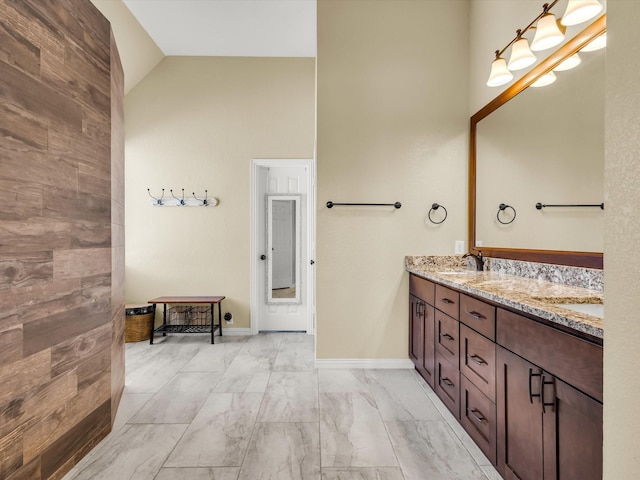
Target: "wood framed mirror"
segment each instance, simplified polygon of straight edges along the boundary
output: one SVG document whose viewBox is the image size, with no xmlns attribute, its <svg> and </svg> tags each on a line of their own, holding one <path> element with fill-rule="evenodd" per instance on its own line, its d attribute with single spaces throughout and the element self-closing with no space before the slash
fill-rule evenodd
<svg viewBox="0 0 640 480">
<path fill-rule="evenodd" d="M 471 117 L 470 124 L 469 173 L 469 210 L 468 226 L 470 251 L 477 254 L 481 252 L 483 256 L 545 263 L 549 263 L 603 269 L 603 254 L 590 246 L 582 250 L 578 248 L 572 249 L 564 245 L 559 248 L 545 246 L 541 248 L 528 245 L 506 245 L 500 242 L 485 241 L 478 236 L 479 218 L 484 221 L 482 216 L 492 215 L 492 219 L 498 215 L 499 205 L 495 204 L 495 211 L 489 212 L 478 195 L 484 184 L 479 182 L 486 182 L 487 175 L 479 170 L 479 127 L 490 122 L 479 123 L 500 109 L 507 110 L 507 103 L 512 101 L 541 77 L 554 69 L 565 60 L 581 50 L 592 41 L 606 32 L 606 15 L 602 15 L 510 86 L 502 93 Z M 500 177 L 492 177 L 496 184 L 490 187 L 495 190 L 500 188 Z M 536 211 L 535 203 L 527 204 L 520 207 Z M 597 193 L 598 203 L 602 202 L 603 191 Z M 519 214 L 520 228 L 527 224 Z M 601 224 L 603 212 L 588 214 L 599 215 Z M 604 101 L 604 88 L 602 87 L 602 105 Z M 501 231 L 506 234 L 511 226 Z M 556 213 L 555 222 L 561 221 Z M 544 137 L 538 139 L 541 143 L 545 141 Z M 557 231 L 552 231 L 548 235 L 554 235 Z M 603 163 L 604 152 L 600 154 Z M 604 60 L 602 60 L 602 70 L 604 70 Z M 582 82 L 590 82 L 587 77 Z M 538 200 L 544 203 L 545 197 Z M 559 73 L 558 83 L 562 81 Z M 504 203 L 510 203 L 505 197 Z M 575 70 L 579 72 L 580 65 Z"/>
</svg>

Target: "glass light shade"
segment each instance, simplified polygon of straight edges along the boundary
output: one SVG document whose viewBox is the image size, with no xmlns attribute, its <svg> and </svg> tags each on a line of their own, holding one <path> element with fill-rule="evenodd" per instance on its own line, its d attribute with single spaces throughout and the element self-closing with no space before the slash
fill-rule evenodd
<svg viewBox="0 0 640 480">
<path fill-rule="evenodd" d="M 607 41 L 607 36 L 606 32 L 601 35 L 592 40 L 592 41 L 580 50 L 582 52 L 590 52 L 598 50 L 606 47 Z"/>
<path fill-rule="evenodd" d="M 603 5 L 597 0 L 569 0 L 566 10 L 561 20 L 561 25 L 570 26 L 580 24 L 594 17 L 603 9 Z"/>
<path fill-rule="evenodd" d="M 535 36 L 531 44 L 531 50 L 536 51 L 545 50 L 557 45 L 562 42 L 564 38 L 564 34 L 558 25 L 558 24 L 554 15 L 547 12 L 537 23 Z"/>
<path fill-rule="evenodd" d="M 555 82 L 557 78 L 555 74 L 551 71 L 541 77 L 535 82 L 530 85 L 533 87 L 543 87 L 551 84 Z"/>
<path fill-rule="evenodd" d="M 491 66 L 491 70 L 489 78 L 487 82 L 487 86 L 494 87 L 503 85 L 507 83 L 512 80 L 513 74 L 508 70 L 505 59 L 501 57 L 494 60 Z"/>
<path fill-rule="evenodd" d="M 533 64 L 537 59 L 537 58 L 530 49 L 526 38 L 520 38 L 513 44 L 509 62 L 507 66 L 509 70 L 514 71 L 525 68 Z"/>
<path fill-rule="evenodd" d="M 581 59 L 577 53 L 566 59 L 557 66 L 553 71 L 564 71 L 569 70 L 576 67 L 581 63 Z"/>
</svg>

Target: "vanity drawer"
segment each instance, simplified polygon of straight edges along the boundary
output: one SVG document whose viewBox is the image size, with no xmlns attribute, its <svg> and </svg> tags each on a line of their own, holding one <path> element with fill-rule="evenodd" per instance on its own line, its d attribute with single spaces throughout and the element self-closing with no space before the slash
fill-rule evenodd
<svg viewBox="0 0 640 480">
<path fill-rule="evenodd" d="M 459 318 L 459 312 L 460 294 L 448 288 L 438 284 L 436 284 L 435 291 L 435 307 L 456 320 Z"/>
<path fill-rule="evenodd" d="M 437 310 L 435 312 L 435 334 L 436 350 L 443 357 L 458 368 L 459 362 L 459 322 Z"/>
<path fill-rule="evenodd" d="M 494 466 L 496 464 L 497 426 L 497 415 L 496 405 L 479 391 L 472 382 L 463 375 L 460 375 L 460 382 L 461 394 L 460 399 L 461 415 L 460 420 L 461 424 Z"/>
<path fill-rule="evenodd" d="M 603 347 L 509 311 L 498 308 L 497 313 L 496 336 L 498 344 L 531 362 L 583 392 L 602 402 L 603 396 Z"/>
<path fill-rule="evenodd" d="M 460 325 L 460 370 L 484 395 L 494 402 L 496 393 L 495 384 L 496 347 L 494 343 L 465 325 Z"/>
<path fill-rule="evenodd" d="M 458 368 L 452 365 L 436 351 L 436 373 L 435 392 L 456 418 L 460 420 L 460 411 L 459 407 L 460 393 L 460 374 Z"/>
<path fill-rule="evenodd" d="M 409 289 L 411 294 L 419 298 L 425 302 L 434 305 L 435 287 L 434 283 L 410 273 L 410 282 Z"/>
<path fill-rule="evenodd" d="M 460 294 L 460 321 L 495 342 L 495 324 L 496 308 L 482 301 L 466 295 Z"/>
</svg>

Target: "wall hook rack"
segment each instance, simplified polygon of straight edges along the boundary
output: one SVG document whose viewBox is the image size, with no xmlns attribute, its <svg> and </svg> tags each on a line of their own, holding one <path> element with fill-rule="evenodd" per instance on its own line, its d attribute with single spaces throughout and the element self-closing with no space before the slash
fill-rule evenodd
<svg viewBox="0 0 640 480">
<path fill-rule="evenodd" d="M 152 195 L 151 196 L 150 190 L 149 188 L 147 189 L 149 197 L 153 198 L 154 204 L 159 206 L 163 205 L 164 191 L 164 189 L 162 189 L 162 194 L 160 198 L 157 198 Z"/>
<path fill-rule="evenodd" d="M 185 197 L 185 188 L 182 189 L 182 196 L 178 197 L 174 194 L 173 189 L 170 189 L 171 197 L 165 199 L 164 196 L 165 189 L 163 187 L 161 197 L 156 197 L 151 194 L 149 187 L 147 190 L 149 196 L 152 200 L 152 206 L 164 206 L 168 207 L 173 206 L 185 206 L 189 207 L 198 206 L 217 206 L 219 203 L 219 199 L 214 197 L 208 197 L 208 190 L 204 190 L 204 198 L 199 198 L 193 191 L 193 197 Z"/>
<path fill-rule="evenodd" d="M 435 224 L 439 224 L 443 223 L 446 219 L 448 215 L 447 209 L 444 206 L 437 203 L 433 203 L 428 213 L 428 220 Z M 444 217 L 439 221 L 435 221 L 432 217 L 432 213 L 440 209 L 441 207 L 444 212 Z"/>
<path fill-rule="evenodd" d="M 515 208 L 509 205 L 502 203 L 499 205 L 499 209 L 496 216 L 498 222 L 504 225 L 511 224 L 515 219 L 517 215 Z M 508 221 L 504 221 L 500 218 L 500 214 L 506 210 L 508 209 L 512 210 L 513 214 L 513 217 Z"/>
<path fill-rule="evenodd" d="M 170 192 L 173 198 L 178 201 L 180 206 L 182 206 L 186 205 L 184 197 L 184 187 L 182 190 L 182 197 L 181 199 L 176 197 L 174 194 L 172 189 L 170 189 Z"/>
<path fill-rule="evenodd" d="M 329 209 L 335 206 L 392 206 L 398 209 L 402 206 L 401 202 L 389 203 L 338 203 L 331 201 L 327 201 L 326 206 Z"/>
</svg>

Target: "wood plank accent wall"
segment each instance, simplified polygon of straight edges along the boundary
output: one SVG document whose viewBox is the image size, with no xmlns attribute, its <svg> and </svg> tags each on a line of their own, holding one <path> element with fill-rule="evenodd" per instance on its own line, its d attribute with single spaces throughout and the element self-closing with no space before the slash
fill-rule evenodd
<svg viewBox="0 0 640 480">
<path fill-rule="evenodd" d="M 8 480 L 39 479 L 59 479 L 109 432 L 124 385 L 124 188 L 123 73 L 108 22 L 88 0 L 0 0 L 0 478 Z"/>
</svg>

